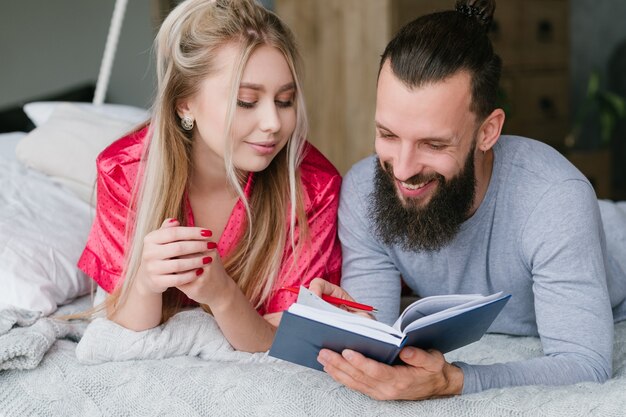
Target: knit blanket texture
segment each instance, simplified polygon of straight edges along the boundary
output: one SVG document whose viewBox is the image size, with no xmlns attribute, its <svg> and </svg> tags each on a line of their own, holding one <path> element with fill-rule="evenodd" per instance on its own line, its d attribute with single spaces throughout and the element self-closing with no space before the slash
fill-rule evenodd
<svg viewBox="0 0 626 417">
<path fill-rule="evenodd" d="M 210 315 L 196 309 L 179 313 L 163 325 L 143 332 L 132 332 L 100 317 L 90 323 L 61 321 L 51 317 L 37 317 L 27 312 L 0 310 L 0 412 L 0 416 L 272 416 L 533 416 L 626 416 L 626 321 L 615 325 L 613 378 L 604 384 L 584 383 L 567 386 L 530 386 L 496 389 L 470 395 L 420 401 L 377 401 L 334 382 L 327 374 L 269 357 L 266 353 L 251 354 L 233 350 Z M 542 355 L 539 338 L 487 334 L 480 341 L 445 355 L 449 361 L 460 360 L 471 363 L 484 364 L 525 359 Z M 88 302 L 83 298 L 61 310 L 58 314 L 84 309 Z"/>
</svg>

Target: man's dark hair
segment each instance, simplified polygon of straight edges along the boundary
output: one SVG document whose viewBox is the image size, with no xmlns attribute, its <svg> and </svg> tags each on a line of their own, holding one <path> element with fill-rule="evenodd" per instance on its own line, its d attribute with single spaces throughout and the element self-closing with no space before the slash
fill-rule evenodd
<svg viewBox="0 0 626 417">
<path fill-rule="evenodd" d="M 495 0 L 457 0 L 455 11 L 445 11 L 422 16 L 403 26 L 387 46 L 381 58 L 379 73 L 385 62 L 389 60 L 394 75 L 411 88 L 445 80 L 461 71 L 467 71 L 471 77 L 472 102 L 470 108 L 481 120 L 488 116 L 497 106 L 498 96 L 498 88 L 501 70 L 501 60 L 494 52 L 488 33 L 495 9 Z"/>
</svg>

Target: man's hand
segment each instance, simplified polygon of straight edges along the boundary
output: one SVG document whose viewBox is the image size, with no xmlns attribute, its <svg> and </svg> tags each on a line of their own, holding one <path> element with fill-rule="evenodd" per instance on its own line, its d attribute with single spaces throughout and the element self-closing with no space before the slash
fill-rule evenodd
<svg viewBox="0 0 626 417">
<path fill-rule="evenodd" d="M 350 388 L 363 393 L 376 400 L 415 400 L 460 394 L 463 386 L 463 373 L 459 368 L 446 362 L 442 354 L 436 350 L 426 351 L 408 346 L 401 351 L 400 358 L 405 364 L 392 366 L 377 362 L 364 356 L 357 352 L 346 349 L 340 354 L 323 348 L 318 355 L 318 361 L 324 366 L 324 370 L 336 381 Z"/>
</svg>

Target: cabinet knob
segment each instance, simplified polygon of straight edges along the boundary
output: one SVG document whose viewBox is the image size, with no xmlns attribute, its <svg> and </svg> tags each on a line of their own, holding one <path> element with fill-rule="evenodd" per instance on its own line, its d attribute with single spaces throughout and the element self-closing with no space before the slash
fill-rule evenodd
<svg viewBox="0 0 626 417">
<path fill-rule="evenodd" d="M 540 19 L 537 24 L 537 40 L 541 42 L 548 42 L 553 40 L 554 34 L 554 25 L 550 20 L 546 19 Z"/>
<path fill-rule="evenodd" d="M 542 114 L 548 118 L 552 118 L 556 117 L 556 106 L 554 101 L 551 97 L 545 96 L 541 96 L 538 101 L 539 108 Z"/>
</svg>

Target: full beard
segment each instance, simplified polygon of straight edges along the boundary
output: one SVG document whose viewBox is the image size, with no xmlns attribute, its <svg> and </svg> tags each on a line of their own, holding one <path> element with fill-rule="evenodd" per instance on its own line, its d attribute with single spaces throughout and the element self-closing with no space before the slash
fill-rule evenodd
<svg viewBox="0 0 626 417">
<path fill-rule="evenodd" d="M 411 184 L 418 184 L 433 180 L 438 182 L 437 187 L 429 203 L 424 206 L 418 205 L 418 201 L 408 198 L 403 202 L 398 195 L 392 166 L 386 162 L 382 168 L 378 159 L 376 160 L 375 187 L 371 195 L 369 217 L 374 222 L 376 235 L 387 245 L 398 245 L 405 251 L 417 252 L 424 251 L 438 251 L 453 239 L 458 232 L 461 225 L 467 218 L 474 201 L 476 184 L 474 168 L 474 144 L 467 157 L 462 172 L 447 181 L 441 174 L 418 174 L 405 182 Z"/>
</svg>

